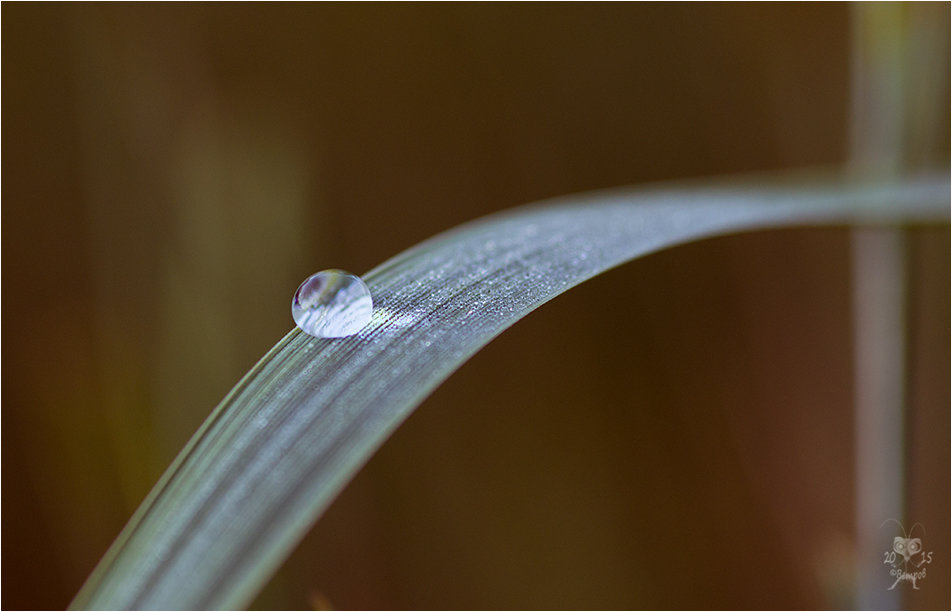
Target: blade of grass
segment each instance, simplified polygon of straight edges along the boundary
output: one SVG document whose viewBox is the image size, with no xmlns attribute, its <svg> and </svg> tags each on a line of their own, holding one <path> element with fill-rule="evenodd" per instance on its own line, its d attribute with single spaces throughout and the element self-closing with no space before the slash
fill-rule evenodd
<svg viewBox="0 0 952 612">
<path fill-rule="evenodd" d="M 412 410 L 460 365 L 507 327 L 555 296 L 593 276 L 642 255 L 696 239 L 733 232 L 791 225 L 947 221 L 950 183 L 946 174 L 904 180 L 873 182 L 786 176 L 783 182 L 604 192 L 570 197 L 513 210 L 472 222 L 423 242 L 379 266 L 364 277 L 375 299 L 372 324 L 353 337 L 334 340 L 312 338 L 295 329 L 283 338 L 224 398 L 145 500 L 72 603 L 73 608 L 234 608 L 246 605 L 347 482 Z"/>
</svg>

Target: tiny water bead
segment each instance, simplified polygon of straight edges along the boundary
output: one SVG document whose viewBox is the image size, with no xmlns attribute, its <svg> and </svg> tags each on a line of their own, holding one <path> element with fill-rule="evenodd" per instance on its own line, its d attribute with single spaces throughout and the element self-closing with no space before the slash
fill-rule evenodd
<svg viewBox="0 0 952 612">
<path fill-rule="evenodd" d="M 352 335 L 360 331 L 370 322 L 373 312 L 373 301 L 369 290 L 365 283 L 357 276 L 341 270 L 333 269 L 319 272 L 307 278 L 299 287 L 295 293 L 292 302 L 292 316 L 297 326 L 303 331 L 315 337 L 328 338 L 338 338 Z"/>
</svg>

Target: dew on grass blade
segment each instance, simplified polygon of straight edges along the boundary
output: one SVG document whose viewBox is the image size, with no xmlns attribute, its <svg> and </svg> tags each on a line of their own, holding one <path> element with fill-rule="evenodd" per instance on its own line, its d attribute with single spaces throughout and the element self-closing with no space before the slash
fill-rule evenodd
<svg viewBox="0 0 952 612">
<path fill-rule="evenodd" d="M 292 315 L 297 326 L 303 331 L 315 337 L 330 338 L 346 337 L 357 333 L 369 323 L 372 317 L 373 304 L 369 289 L 359 277 L 342 270 L 332 269 L 319 272 L 307 278 L 299 287 L 295 293 L 292 302 Z"/>
</svg>

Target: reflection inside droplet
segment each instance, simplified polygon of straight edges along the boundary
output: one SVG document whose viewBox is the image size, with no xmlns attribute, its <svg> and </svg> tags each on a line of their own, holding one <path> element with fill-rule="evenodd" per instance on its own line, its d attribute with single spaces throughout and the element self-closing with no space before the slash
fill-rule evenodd
<svg viewBox="0 0 952 612">
<path fill-rule="evenodd" d="M 313 336 L 327 338 L 336 338 L 349 336 L 358 332 L 370 322 L 373 312 L 373 304 L 370 292 L 365 283 L 357 276 L 341 270 L 332 269 L 319 272 L 306 279 L 296 291 L 292 301 L 292 315 L 297 326 L 305 332 Z"/>
</svg>

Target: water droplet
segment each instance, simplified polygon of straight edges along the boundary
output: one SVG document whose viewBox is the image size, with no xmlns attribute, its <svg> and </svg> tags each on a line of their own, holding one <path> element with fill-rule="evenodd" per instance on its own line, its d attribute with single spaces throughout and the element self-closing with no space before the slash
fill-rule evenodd
<svg viewBox="0 0 952 612">
<path fill-rule="evenodd" d="M 313 336 L 327 338 L 336 338 L 350 336 L 360 331 L 371 321 L 373 310 L 373 304 L 370 292 L 365 283 L 357 276 L 341 270 L 332 269 L 318 272 L 305 280 L 296 291 L 292 301 L 292 315 L 298 327 L 305 332 Z"/>
</svg>

